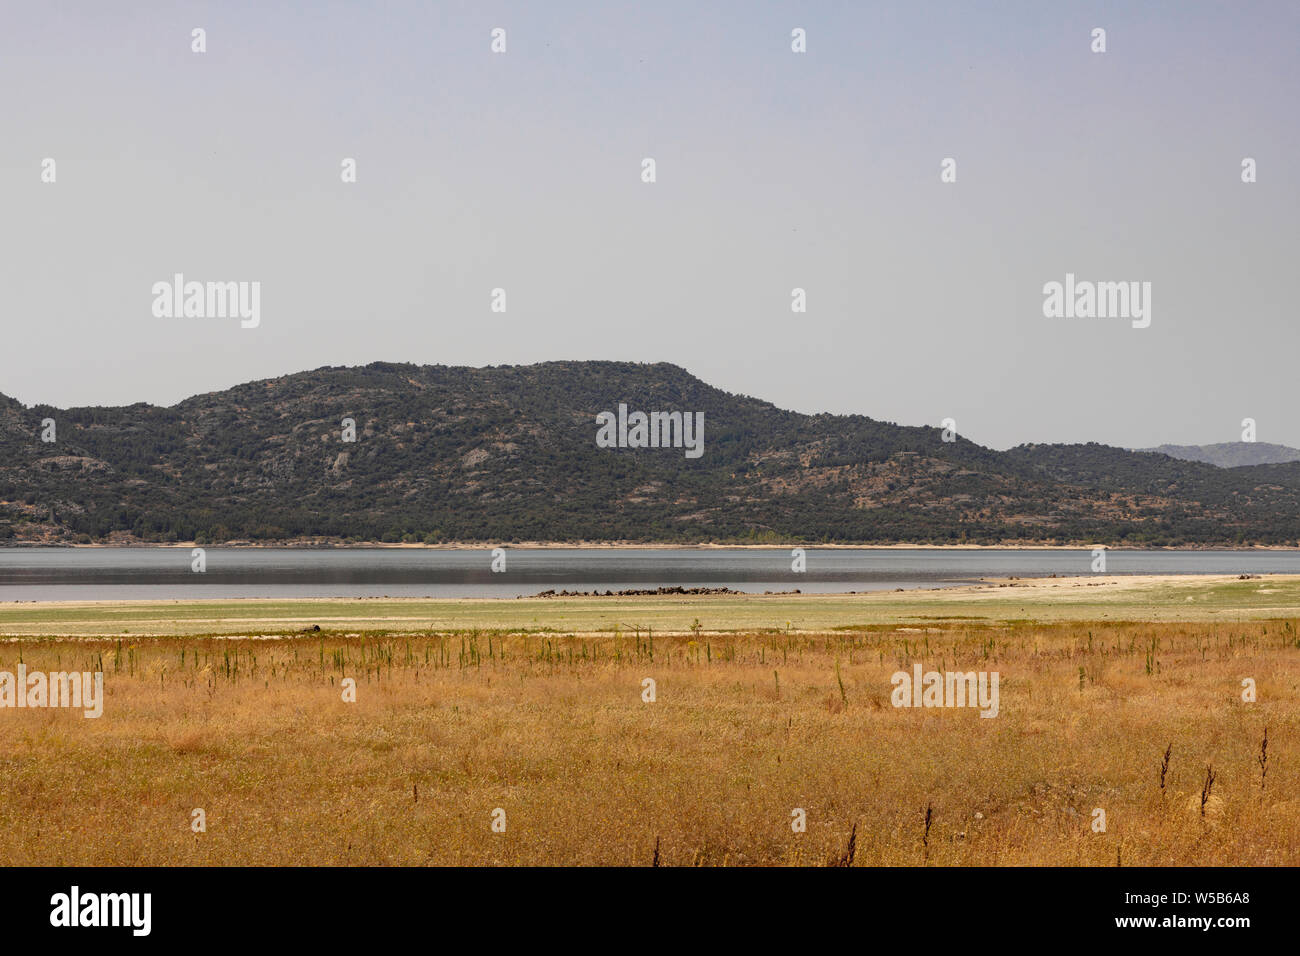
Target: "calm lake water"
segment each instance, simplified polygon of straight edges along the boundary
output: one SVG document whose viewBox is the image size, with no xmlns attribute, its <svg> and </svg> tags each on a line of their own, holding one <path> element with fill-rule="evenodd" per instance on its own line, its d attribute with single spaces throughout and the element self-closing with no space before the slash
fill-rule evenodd
<svg viewBox="0 0 1300 956">
<path fill-rule="evenodd" d="M 974 583 L 985 577 L 1071 575 L 1091 573 L 1091 550 L 979 550 L 807 549 L 805 573 L 793 573 L 788 549 L 507 549 L 505 572 L 491 572 L 491 550 L 357 549 L 206 549 L 206 572 L 193 573 L 189 548 L 116 548 L 72 549 L 0 548 L 0 601 L 166 599 L 264 597 L 515 597 L 545 590 L 615 590 L 666 586 L 725 587 L 748 592 L 800 590 L 805 593 L 930 588 Z M 1109 551 L 1107 574 L 1300 573 L 1300 552 L 1198 551 Z"/>
</svg>

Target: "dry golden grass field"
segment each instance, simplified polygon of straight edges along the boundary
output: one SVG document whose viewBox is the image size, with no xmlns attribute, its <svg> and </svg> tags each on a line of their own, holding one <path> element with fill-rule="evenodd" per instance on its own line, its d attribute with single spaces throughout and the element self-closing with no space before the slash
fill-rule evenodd
<svg viewBox="0 0 1300 956">
<path fill-rule="evenodd" d="M 546 602 L 494 602 L 521 619 L 459 629 L 369 619 L 302 635 L 275 623 L 308 621 L 321 605 L 206 634 L 178 623 L 173 633 L 122 633 L 130 607 L 4 606 L 0 631 L 24 635 L 0 642 L 0 671 L 104 671 L 106 701 L 99 720 L 65 709 L 0 709 L 0 865 L 255 864 L 653 864 L 670 865 L 1264 865 L 1300 863 L 1300 608 L 1277 609 L 1277 589 L 1252 582 L 1159 584 L 1188 590 L 1163 600 L 1153 592 L 1097 595 L 1091 620 L 1047 589 L 992 605 L 973 590 L 949 603 L 894 594 L 843 605 L 837 626 L 754 625 L 752 616 L 801 605 L 674 600 L 605 631 L 548 632 Z M 890 676 L 919 662 L 927 670 L 997 671 L 1000 713 L 986 720 L 971 708 L 895 708 Z M 1190 606 L 1189 620 L 1139 620 L 1143 608 Z M 629 617 L 607 599 L 592 614 Z M 356 702 L 343 700 L 343 678 L 356 680 Z M 806 813 L 806 833 L 791 830 L 794 810 Z M 1257 700 L 1242 701 L 1245 678 L 1255 681 Z M 655 680 L 655 701 L 643 701 L 643 679 Z M 163 611 L 136 607 L 141 620 L 159 621 Z M 204 810 L 206 832 L 190 827 L 197 808 Z M 504 833 L 492 829 L 496 809 L 504 811 Z M 732 606 L 742 626 L 725 627 Z"/>
</svg>

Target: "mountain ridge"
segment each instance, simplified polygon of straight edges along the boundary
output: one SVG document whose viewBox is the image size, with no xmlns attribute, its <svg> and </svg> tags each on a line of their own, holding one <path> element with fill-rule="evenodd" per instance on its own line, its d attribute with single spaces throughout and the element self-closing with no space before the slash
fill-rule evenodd
<svg viewBox="0 0 1300 956">
<path fill-rule="evenodd" d="M 618 541 L 631 543 L 1070 544 L 1085 542 L 1153 546 L 1294 545 L 1300 540 L 1300 463 L 1229 468 L 1099 445 L 1024 445 L 999 453 L 959 437 L 946 443 L 938 427 L 898 425 L 861 416 L 787 412 L 762 399 L 720 391 L 670 363 L 556 361 L 525 366 L 466 367 L 383 362 L 323 368 L 249 382 L 163 406 L 53 408 L 0 397 L 0 541 L 34 543 L 249 542 L 408 542 Z M 687 460 L 680 448 L 597 448 L 595 415 L 624 402 L 630 410 L 704 412 L 704 454 Z M 57 423 L 54 444 L 39 441 L 44 418 Z M 345 417 L 356 422 L 356 442 L 341 440 Z"/>
</svg>

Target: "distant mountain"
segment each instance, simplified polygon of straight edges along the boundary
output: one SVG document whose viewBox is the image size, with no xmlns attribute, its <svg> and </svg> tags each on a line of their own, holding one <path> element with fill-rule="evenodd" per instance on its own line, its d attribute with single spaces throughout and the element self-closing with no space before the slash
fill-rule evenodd
<svg viewBox="0 0 1300 956">
<path fill-rule="evenodd" d="M 378 363 L 356 368 L 323 368 L 193 397 L 171 407 L 30 408 L 0 395 L 0 540 L 31 542 L 307 541 L 480 542 L 553 541 L 859 543 L 926 542 L 1189 545 L 1296 544 L 1300 538 L 1300 463 L 1224 468 L 1100 445 L 1032 445 L 998 453 L 961 438 L 945 443 L 938 427 L 904 427 L 859 416 L 803 415 L 711 387 L 674 365 L 606 362 L 553 362 L 530 366 L 473 368 Z M 596 416 L 621 404 L 632 410 L 704 413 L 704 454 L 692 459 L 680 448 L 598 448 Z M 55 443 L 40 440 L 44 419 L 55 420 Z M 343 441 L 343 419 L 355 420 L 356 442 Z"/>
<path fill-rule="evenodd" d="M 1300 461 L 1300 450 L 1281 445 L 1258 442 L 1227 442 L 1207 445 L 1163 445 L 1153 448 L 1138 450 L 1166 455 L 1182 460 L 1202 462 L 1226 468 L 1265 464 L 1276 464 Z"/>
</svg>

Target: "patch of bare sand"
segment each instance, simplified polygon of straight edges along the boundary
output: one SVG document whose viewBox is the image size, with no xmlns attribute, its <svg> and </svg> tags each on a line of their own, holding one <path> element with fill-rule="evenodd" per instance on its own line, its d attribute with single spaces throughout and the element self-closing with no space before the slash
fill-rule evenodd
<svg viewBox="0 0 1300 956">
<path fill-rule="evenodd" d="M 1012 588 L 1040 596 L 1054 590 L 1080 591 L 1093 588 L 1096 594 L 1126 593 L 1158 587 L 1202 587 L 1238 583 L 1245 580 L 1234 574 L 1153 574 L 1113 575 L 1094 574 L 1068 577 L 1002 578 L 990 578 L 980 585 L 967 585 L 942 589 L 943 597 L 980 598 L 1003 596 Z M 1264 580 L 1273 585 L 1300 585 L 1300 574 L 1270 574 L 1263 578 L 1249 580 Z M 1259 593 L 1270 593 L 1281 588 L 1266 589 L 1260 586 Z"/>
</svg>

